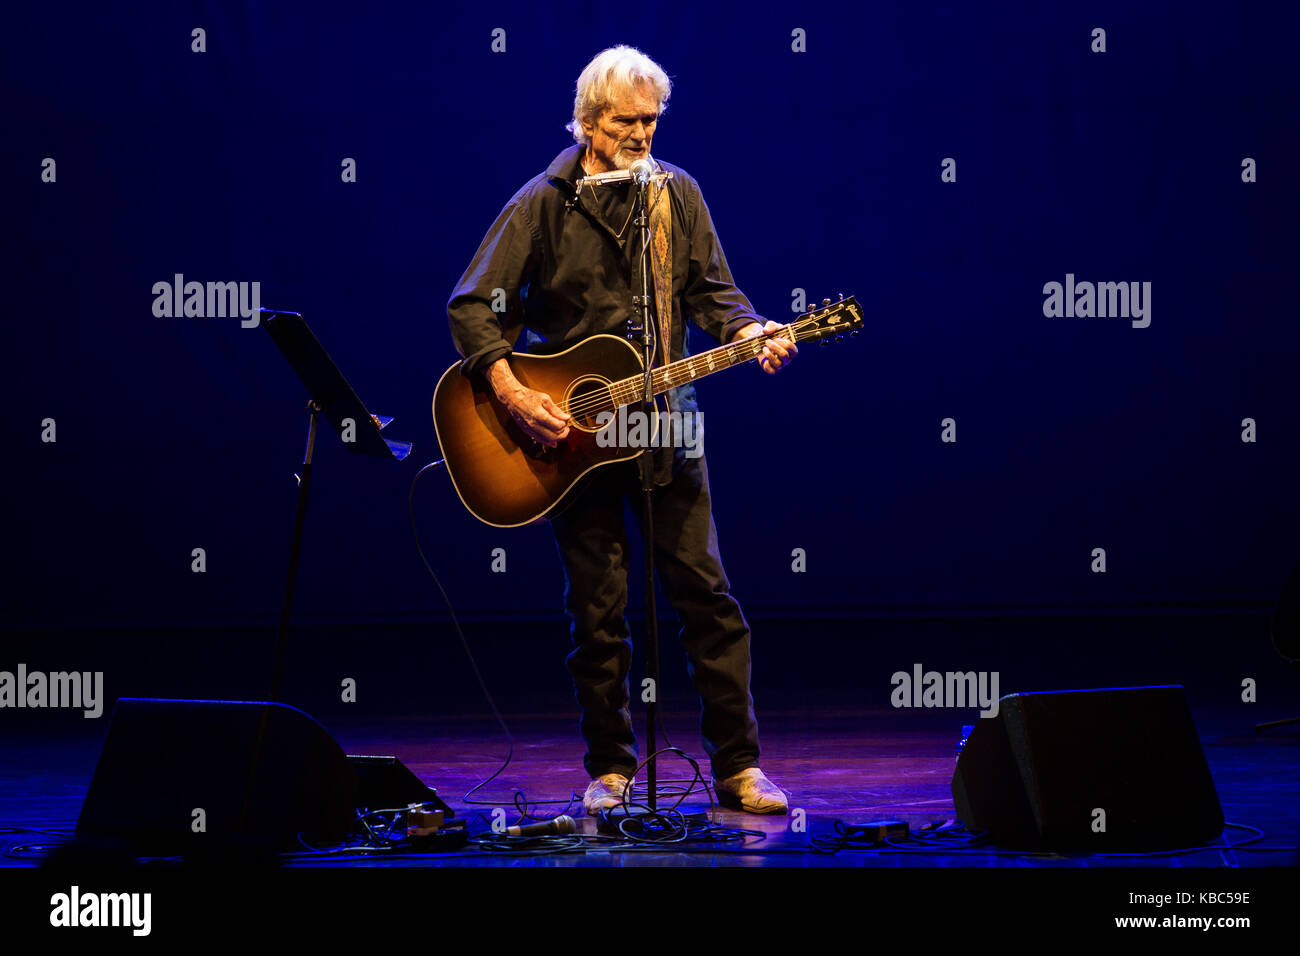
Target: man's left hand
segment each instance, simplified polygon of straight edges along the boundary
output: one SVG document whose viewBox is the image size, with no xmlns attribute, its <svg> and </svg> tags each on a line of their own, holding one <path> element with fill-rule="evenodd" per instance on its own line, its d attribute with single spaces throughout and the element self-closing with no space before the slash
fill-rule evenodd
<svg viewBox="0 0 1300 956">
<path fill-rule="evenodd" d="M 774 374 L 791 362 L 798 353 L 797 347 L 792 341 L 778 337 L 769 339 L 765 344 L 763 351 L 759 356 L 760 367 L 769 374 Z M 737 341 L 782 329 L 781 324 L 769 320 L 765 326 L 755 322 L 742 328 L 735 333 L 732 341 Z"/>
</svg>

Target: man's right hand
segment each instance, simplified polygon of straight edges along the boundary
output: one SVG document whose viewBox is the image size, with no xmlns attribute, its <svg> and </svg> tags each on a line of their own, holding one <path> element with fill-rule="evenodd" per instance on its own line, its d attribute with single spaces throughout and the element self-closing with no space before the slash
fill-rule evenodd
<svg viewBox="0 0 1300 956">
<path fill-rule="evenodd" d="M 548 447 L 553 447 L 568 435 L 570 416 L 557 405 L 548 394 L 526 387 L 515 378 L 506 360 L 502 358 L 493 363 L 487 370 L 487 378 L 498 398 L 524 432 L 537 442 Z"/>
</svg>

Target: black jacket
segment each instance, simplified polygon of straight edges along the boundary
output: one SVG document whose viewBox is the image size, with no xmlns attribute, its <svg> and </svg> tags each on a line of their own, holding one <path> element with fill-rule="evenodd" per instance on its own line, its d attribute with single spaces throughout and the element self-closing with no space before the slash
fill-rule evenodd
<svg viewBox="0 0 1300 956">
<path fill-rule="evenodd" d="M 581 175 L 582 146 L 575 144 L 559 154 L 544 173 L 527 182 L 508 202 L 488 232 L 447 305 L 451 334 L 462 359 L 462 373 L 473 375 L 518 346 L 521 330 L 530 330 L 525 351 L 556 352 L 596 333 L 626 334 L 633 292 L 632 258 L 640 240 L 620 241 L 590 188 L 578 195 L 574 183 Z M 697 182 L 680 168 L 661 162 L 661 166 L 675 175 L 667 184 L 672 205 L 674 306 L 669 355 L 674 362 L 688 354 L 684 320 L 693 322 L 723 344 L 740 328 L 754 321 L 764 322 L 734 282 Z M 692 384 L 671 390 L 667 396 L 670 410 L 691 413 L 698 409 Z M 637 236 L 635 227 L 628 228 L 628 238 Z"/>
</svg>

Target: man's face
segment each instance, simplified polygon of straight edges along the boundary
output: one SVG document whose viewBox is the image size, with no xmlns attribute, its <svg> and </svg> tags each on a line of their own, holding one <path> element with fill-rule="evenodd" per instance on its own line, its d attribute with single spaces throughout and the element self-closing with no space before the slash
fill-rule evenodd
<svg viewBox="0 0 1300 956">
<path fill-rule="evenodd" d="M 616 90 L 609 105 L 597 118 L 584 120 L 581 127 L 591 140 L 589 151 L 592 173 L 630 168 L 633 163 L 649 155 L 659 109 L 659 102 L 649 84 L 642 82 L 633 87 Z"/>
</svg>

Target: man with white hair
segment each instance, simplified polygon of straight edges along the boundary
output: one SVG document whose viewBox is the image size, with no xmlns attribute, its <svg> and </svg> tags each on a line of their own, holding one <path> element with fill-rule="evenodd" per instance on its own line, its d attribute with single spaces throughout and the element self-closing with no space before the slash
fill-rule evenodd
<svg viewBox="0 0 1300 956">
<path fill-rule="evenodd" d="M 635 223 L 636 189 L 628 183 L 578 189 L 578 179 L 631 166 L 643 158 L 674 175 L 650 202 L 655 294 L 648 297 L 660 347 L 656 361 L 678 361 L 687 351 L 687 318 L 722 343 L 780 328 L 760 317 L 734 283 L 699 187 L 682 169 L 650 159 L 651 141 L 672 89 L 666 72 L 640 51 L 622 45 L 599 53 L 580 74 L 570 128 L 576 141 L 507 202 L 447 304 L 452 333 L 466 375 L 482 375 L 527 435 L 552 447 L 568 436 L 570 417 L 552 396 L 527 388 L 513 376 L 508 358 L 525 328 L 538 351 L 560 351 L 596 333 L 625 334 L 640 281 L 640 232 Z M 750 688 L 750 631 L 719 559 L 705 459 L 670 443 L 645 451 L 654 458 L 653 526 L 656 569 L 682 624 L 680 636 L 702 707 L 701 730 L 720 803 L 754 813 L 786 813 L 786 795 L 759 770 L 759 739 Z M 629 710 L 628 672 L 633 648 L 625 615 L 629 551 L 624 514 L 627 503 L 641 520 L 641 493 L 635 461 L 600 468 L 575 503 L 550 520 L 566 575 L 565 601 L 574 646 L 567 659 L 581 711 L 580 728 L 587 743 L 585 808 L 591 814 L 618 804 L 639 761 Z M 765 346 L 759 364 L 771 374 L 788 364 L 798 351 L 792 342 L 773 337 Z M 668 392 L 669 409 L 685 416 L 697 413 L 695 390 L 688 384 Z"/>
</svg>

